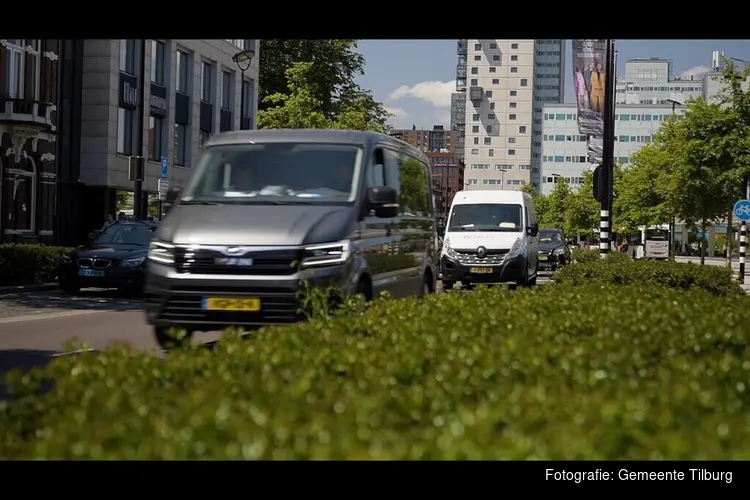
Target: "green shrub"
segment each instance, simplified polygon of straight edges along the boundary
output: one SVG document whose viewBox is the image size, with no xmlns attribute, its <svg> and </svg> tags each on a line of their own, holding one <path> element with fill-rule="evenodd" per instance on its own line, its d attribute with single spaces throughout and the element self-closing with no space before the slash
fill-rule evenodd
<svg viewBox="0 0 750 500">
<path fill-rule="evenodd" d="M 661 285 L 682 290 L 703 289 L 714 295 L 742 294 L 743 292 L 734 278 L 730 269 L 717 266 L 703 266 L 692 263 L 682 263 L 671 261 L 632 260 L 621 254 L 610 254 L 607 259 L 586 260 L 572 264 L 561 269 L 551 278 L 558 283 L 567 283 L 578 285 L 594 282 L 603 282 L 618 285 L 639 284 Z"/>
<path fill-rule="evenodd" d="M 0 410 L 0 458 L 95 459 L 749 459 L 750 453 L 750 313 L 745 296 L 714 297 L 701 289 L 689 294 L 667 288 L 640 285 L 619 287 L 592 283 L 583 286 L 557 285 L 511 291 L 501 287 L 394 301 L 376 301 L 364 314 L 314 320 L 305 324 L 263 329 L 248 340 L 225 338 L 213 350 L 191 348 L 161 357 L 123 347 L 58 359 L 44 371 L 33 372 L 10 384 L 17 398 Z M 53 389 L 43 396 L 29 395 L 41 379 L 53 379 Z"/>
<path fill-rule="evenodd" d="M 62 255 L 73 251 L 73 248 L 51 246 L 36 244 L 0 244 L 0 286 L 8 286 L 38 284 L 49 283 L 55 281 L 59 262 Z"/>
<path fill-rule="evenodd" d="M 582 263 L 587 262 L 596 261 L 601 259 L 600 255 L 600 251 L 597 249 L 582 249 L 576 248 L 571 251 L 571 258 L 572 262 L 578 263 Z"/>
</svg>

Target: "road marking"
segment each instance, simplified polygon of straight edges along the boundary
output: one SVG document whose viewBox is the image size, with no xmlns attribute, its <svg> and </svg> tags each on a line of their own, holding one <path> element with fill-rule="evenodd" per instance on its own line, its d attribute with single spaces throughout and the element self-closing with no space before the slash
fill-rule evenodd
<svg viewBox="0 0 750 500">
<path fill-rule="evenodd" d="M 68 317 L 88 315 L 108 312 L 112 312 L 112 310 L 84 310 L 80 311 L 66 311 L 54 313 L 45 313 L 28 315 L 24 315 L 0 319 L 0 324 L 23 322 L 48 319 L 56 319 Z"/>
</svg>

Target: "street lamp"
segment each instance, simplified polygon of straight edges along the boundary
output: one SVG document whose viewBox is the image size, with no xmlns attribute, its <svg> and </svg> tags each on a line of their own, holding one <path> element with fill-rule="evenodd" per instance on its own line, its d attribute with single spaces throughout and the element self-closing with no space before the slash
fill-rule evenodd
<svg viewBox="0 0 750 500">
<path fill-rule="evenodd" d="M 254 49 L 245 49 L 233 55 L 232 60 L 234 61 L 241 73 L 241 92 L 240 115 L 241 119 L 245 109 L 244 75 L 249 68 L 252 60 L 256 54 Z M 242 121 L 240 121 L 240 128 L 242 128 Z"/>
<path fill-rule="evenodd" d="M 668 99 L 667 98 L 667 103 L 670 103 L 672 108 L 671 111 L 671 115 L 674 116 L 676 106 L 683 106 L 685 103 L 683 98 L 681 94 L 672 93 Z M 670 252 L 674 251 L 675 238 L 674 234 L 676 223 L 673 216 L 670 222 L 670 237 L 669 235 Z"/>
</svg>

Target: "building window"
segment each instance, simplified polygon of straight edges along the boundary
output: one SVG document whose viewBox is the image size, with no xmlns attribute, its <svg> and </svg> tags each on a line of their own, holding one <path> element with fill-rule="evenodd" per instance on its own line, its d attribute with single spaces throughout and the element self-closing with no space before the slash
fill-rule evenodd
<svg viewBox="0 0 750 500">
<path fill-rule="evenodd" d="M 470 82 L 470 86 L 477 86 L 478 84 L 478 80 L 476 79 L 471 79 Z"/>
<path fill-rule="evenodd" d="M 174 146 L 173 163 L 179 166 L 187 166 L 186 162 L 187 156 L 187 126 L 182 124 L 175 124 Z"/>
<path fill-rule="evenodd" d="M 479 149 L 471 149 L 471 150 L 470 154 L 474 155 L 478 155 L 479 153 Z"/>
<path fill-rule="evenodd" d="M 151 43 L 151 82 L 164 87 L 165 50 L 165 45 L 162 41 L 152 40 Z"/>
<path fill-rule="evenodd" d="M 132 155 L 133 131 L 133 124 L 134 110 L 120 107 L 118 111 L 117 146 L 117 153 L 128 156 Z"/>
<path fill-rule="evenodd" d="M 514 137 L 509 137 L 508 139 L 508 143 L 513 144 L 516 142 L 516 138 Z"/>
<path fill-rule="evenodd" d="M 528 79 L 522 78 L 524 79 L 520 79 L 520 86 L 525 87 L 529 86 L 528 85 Z"/>
<path fill-rule="evenodd" d="M 490 66 L 489 69 L 489 73 L 496 73 L 496 67 L 494 66 Z"/>
<path fill-rule="evenodd" d="M 493 97 L 493 91 L 489 90 L 488 89 L 485 93 L 486 97 L 489 98 Z"/>
<path fill-rule="evenodd" d="M 495 85 L 499 85 L 499 79 L 492 79 L 492 84 Z"/>
<path fill-rule="evenodd" d="M 221 101 L 221 105 L 222 109 L 228 110 L 230 109 L 231 93 L 231 84 L 232 74 L 226 71 L 222 71 Z"/>
<path fill-rule="evenodd" d="M 471 67 L 470 71 L 472 75 L 478 75 L 478 68 L 476 67 Z"/>
<path fill-rule="evenodd" d="M 476 51 L 480 51 L 482 47 L 481 48 L 481 43 L 475 43 L 474 46 L 474 50 Z"/>
<path fill-rule="evenodd" d="M 479 133 L 479 126 L 472 126 L 472 133 Z"/>
<path fill-rule="evenodd" d="M 492 110 L 496 109 L 495 108 L 495 102 L 490 102 L 490 104 L 489 108 Z"/>
<path fill-rule="evenodd" d="M 494 155 L 494 149 L 488 149 L 488 156 L 493 157 Z"/>
<path fill-rule="evenodd" d="M 492 49 L 497 49 L 497 43 L 490 43 L 489 48 Z"/>
<path fill-rule="evenodd" d="M 486 133 L 490 134 L 491 132 L 492 134 L 492 127 L 491 125 L 487 125 L 486 128 Z"/>
<path fill-rule="evenodd" d="M 511 49 L 518 49 L 518 43 L 512 43 L 511 45 Z"/>
<path fill-rule="evenodd" d="M 515 90 L 510 90 L 509 94 L 512 98 L 513 97 L 517 96 L 517 91 Z"/>
<path fill-rule="evenodd" d="M 518 61 L 518 55 L 511 55 L 510 58 L 511 61 L 514 62 Z"/>
<path fill-rule="evenodd" d="M 516 114 L 510 114 L 509 116 L 509 120 L 516 120 Z"/>
<path fill-rule="evenodd" d="M 133 75 L 135 74 L 135 39 L 120 39 L 120 56 L 119 67 L 120 71 Z"/>
<path fill-rule="evenodd" d="M 509 108 L 513 108 L 513 109 L 517 108 L 517 103 L 515 102 L 510 102 L 509 104 Z"/>
<path fill-rule="evenodd" d="M 473 140 L 474 145 L 478 145 L 479 143 L 479 137 L 474 137 Z"/>
<path fill-rule="evenodd" d="M 251 110 L 253 103 L 251 88 L 251 82 L 246 80 L 242 82 L 242 97 L 243 103 L 242 116 L 248 118 L 252 116 Z"/>
<path fill-rule="evenodd" d="M 508 151 L 508 155 L 515 155 L 516 152 L 515 149 L 509 149 Z"/>
<path fill-rule="evenodd" d="M 189 55 L 181 50 L 178 50 L 176 60 L 176 90 L 181 93 L 186 94 L 188 93 L 188 85 Z"/>
<path fill-rule="evenodd" d="M 487 116 L 489 120 L 494 120 L 496 117 L 494 113 L 488 113 L 488 116 Z"/>
<path fill-rule="evenodd" d="M 163 141 L 164 119 L 159 117 L 149 116 L 149 159 L 155 161 L 160 161 L 162 156 L 163 148 L 162 149 Z"/>
<path fill-rule="evenodd" d="M 477 113 L 472 115 L 472 121 L 479 121 L 480 119 L 480 114 Z"/>
<path fill-rule="evenodd" d="M 212 95 L 213 71 L 213 66 L 210 64 L 202 61 L 201 66 L 201 100 L 210 104 Z"/>
<path fill-rule="evenodd" d="M 491 137 L 485 137 L 484 140 L 484 145 L 491 145 Z M 477 139 L 478 141 L 478 138 Z"/>
<path fill-rule="evenodd" d="M 525 126 L 519 126 L 519 133 L 525 134 L 527 131 L 527 127 Z"/>
<path fill-rule="evenodd" d="M 481 61 L 481 55 L 475 55 L 474 57 L 474 61 Z"/>
<path fill-rule="evenodd" d="M 4 182 L 2 184 L 4 192 L 2 198 L 6 202 L 5 230 L 15 232 L 33 232 L 35 228 L 36 212 L 36 165 L 31 158 L 27 158 L 19 163 L 17 168 L 6 169 Z"/>
</svg>

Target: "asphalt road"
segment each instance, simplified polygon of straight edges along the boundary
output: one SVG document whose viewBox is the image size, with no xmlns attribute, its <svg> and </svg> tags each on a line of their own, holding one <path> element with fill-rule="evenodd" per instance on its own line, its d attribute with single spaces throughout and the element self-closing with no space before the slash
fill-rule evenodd
<svg viewBox="0 0 750 500">
<path fill-rule="evenodd" d="M 79 296 L 67 296 L 56 290 L 8 293 L 0 295 L 0 399 L 2 395 L 2 380 L 7 372 L 15 368 L 27 369 L 43 365 L 56 355 L 63 355 L 71 350 L 66 346 L 72 341 L 85 342 L 91 349 L 102 349 L 114 343 L 128 342 L 138 349 L 157 351 L 159 347 L 153 339 L 150 328 L 145 322 L 140 299 L 123 297 L 114 291 L 90 289 L 82 291 Z M 194 342 L 207 342 L 215 340 L 220 336 L 219 332 L 195 334 Z M 550 281 L 548 275 L 539 277 L 539 285 Z"/>
</svg>

